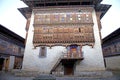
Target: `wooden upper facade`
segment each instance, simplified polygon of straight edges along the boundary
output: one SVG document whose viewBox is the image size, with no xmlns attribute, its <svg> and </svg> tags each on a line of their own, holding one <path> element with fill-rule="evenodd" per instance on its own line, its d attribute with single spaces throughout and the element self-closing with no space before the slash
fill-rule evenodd
<svg viewBox="0 0 120 80">
<path fill-rule="evenodd" d="M 34 46 L 38 46 L 42 45 L 45 46 L 53 46 L 58 45 L 67 46 L 73 44 L 82 45 L 88 45 L 93 46 L 94 44 L 93 24 L 92 13 L 93 7 L 82 7 L 77 9 L 72 7 L 61 7 L 60 9 L 56 7 L 52 10 L 51 8 L 39 9 L 34 9 L 35 14 L 34 17 L 34 38 L 33 40 Z M 80 12 L 78 11 L 81 10 Z"/>
<path fill-rule="evenodd" d="M 14 56 L 23 57 L 24 50 L 25 46 L 24 43 L 25 39 L 18 35 L 8 29 L 1 25 L 0 26 L 0 56 L 10 56 L 8 55 Z"/>
<path fill-rule="evenodd" d="M 104 57 L 107 57 L 120 55 L 120 28 L 117 29 L 117 30 L 111 33 L 111 34 L 104 38 L 102 43 L 103 53 Z"/>
<path fill-rule="evenodd" d="M 34 29 L 33 44 L 35 47 L 40 46 L 54 46 L 58 45 L 67 46 L 74 44 L 81 45 L 79 46 L 88 45 L 93 46 L 95 42 L 94 38 L 93 25 L 94 25 L 93 20 L 93 16 L 92 14 L 93 10 L 101 14 L 100 15 L 99 17 L 102 18 L 102 17 L 106 12 L 109 9 L 110 5 L 106 5 L 102 4 L 99 3 L 103 0 L 21 0 L 28 5 L 28 8 L 22 8 L 18 10 L 27 18 L 28 23 L 30 23 L 30 18 L 32 10 L 34 13 L 34 24 L 33 22 Z M 27 24 L 26 27 L 26 31 L 28 35 L 29 24 Z M 99 18 L 98 19 L 99 21 Z"/>
</svg>

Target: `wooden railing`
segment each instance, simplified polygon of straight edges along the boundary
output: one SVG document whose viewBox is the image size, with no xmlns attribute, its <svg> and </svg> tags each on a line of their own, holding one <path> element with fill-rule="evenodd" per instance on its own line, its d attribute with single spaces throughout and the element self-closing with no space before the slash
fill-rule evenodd
<svg viewBox="0 0 120 80">
<path fill-rule="evenodd" d="M 64 59 L 74 59 L 81 58 L 82 60 L 83 56 L 83 53 L 64 53 L 61 58 Z"/>
<path fill-rule="evenodd" d="M 62 69 L 58 70 L 57 68 L 60 64 L 62 61 L 63 60 L 67 61 L 65 60 L 69 61 L 73 61 L 77 60 L 75 61 L 79 60 L 83 60 L 83 52 L 81 53 L 70 53 L 72 54 L 68 53 L 62 53 L 62 55 L 58 60 L 51 71 L 51 73 L 55 75 L 60 76 L 64 75 L 64 70 L 60 70 Z"/>
</svg>

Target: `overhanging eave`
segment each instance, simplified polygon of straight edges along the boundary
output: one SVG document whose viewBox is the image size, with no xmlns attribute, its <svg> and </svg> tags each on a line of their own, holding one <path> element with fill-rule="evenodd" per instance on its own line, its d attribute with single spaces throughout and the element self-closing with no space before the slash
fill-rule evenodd
<svg viewBox="0 0 120 80">
<path fill-rule="evenodd" d="M 92 5 L 101 4 L 99 3 L 103 0 L 22 0 L 24 3 L 30 7 L 38 7 L 51 6 L 62 6 L 75 5 Z"/>
<path fill-rule="evenodd" d="M 95 6 L 95 10 L 99 12 L 101 12 L 100 20 L 103 16 L 104 16 L 111 6 L 112 5 L 104 4 L 97 4 L 99 5 Z"/>
<path fill-rule="evenodd" d="M 32 9 L 28 7 L 24 7 L 26 8 L 18 8 L 18 9 L 25 18 L 28 19 L 30 16 L 32 12 Z"/>
</svg>

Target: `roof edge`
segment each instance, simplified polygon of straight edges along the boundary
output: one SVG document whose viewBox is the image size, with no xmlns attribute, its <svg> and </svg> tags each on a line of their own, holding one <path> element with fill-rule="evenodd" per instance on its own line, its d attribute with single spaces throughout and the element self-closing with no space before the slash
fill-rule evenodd
<svg viewBox="0 0 120 80">
<path fill-rule="evenodd" d="M 7 35 L 8 35 L 15 38 L 15 39 L 19 39 L 17 40 L 24 42 L 26 40 L 24 38 L 14 32 L 10 30 L 4 26 L 0 24 L 0 32 L 5 32 L 6 34 Z"/>
<path fill-rule="evenodd" d="M 103 39 L 102 43 L 104 43 L 105 42 L 118 35 L 120 35 L 120 28 L 117 29 L 104 38 Z"/>
</svg>

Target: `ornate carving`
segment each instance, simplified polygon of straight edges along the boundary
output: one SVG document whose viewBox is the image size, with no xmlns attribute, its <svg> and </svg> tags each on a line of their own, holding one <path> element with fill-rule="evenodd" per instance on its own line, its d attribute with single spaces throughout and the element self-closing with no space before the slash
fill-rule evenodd
<svg viewBox="0 0 120 80">
<path fill-rule="evenodd" d="M 46 13 L 45 14 L 43 13 L 35 13 L 34 22 L 34 35 L 33 42 L 34 46 L 48 46 L 61 45 L 65 46 L 73 44 L 82 45 L 89 45 L 93 46 L 94 42 L 93 25 L 92 15 L 91 11 L 84 11 L 86 10 L 79 12 L 56 12 L 55 14 L 55 11 Z"/>
<path fill-rule="evenodd" d="M 33 43 L 37 46 L 42 44 L 43 45 L 54 45 L 58 44 L 62 45 L 68 43 L 66 44 L 71 44 L 75 43 L 80 45 L 81 44 L 85 44 L 94 43 L 94 38 L 93 29 L 92 25 L 86 25 L 78 26 L 80 25 L 75 26 L 74 24 L 74 27 L 69 27 L 69 25 L 66 27 L 65 27 L 61 25 L 57 26 L 56 24 L 55 27 L 53 25 L 51 29 L 51 26 L 46 27 L 42 26 L 41 28 L 41 26 L 37 27 L 34 27 L 34 36 Z"/>
</svg>

